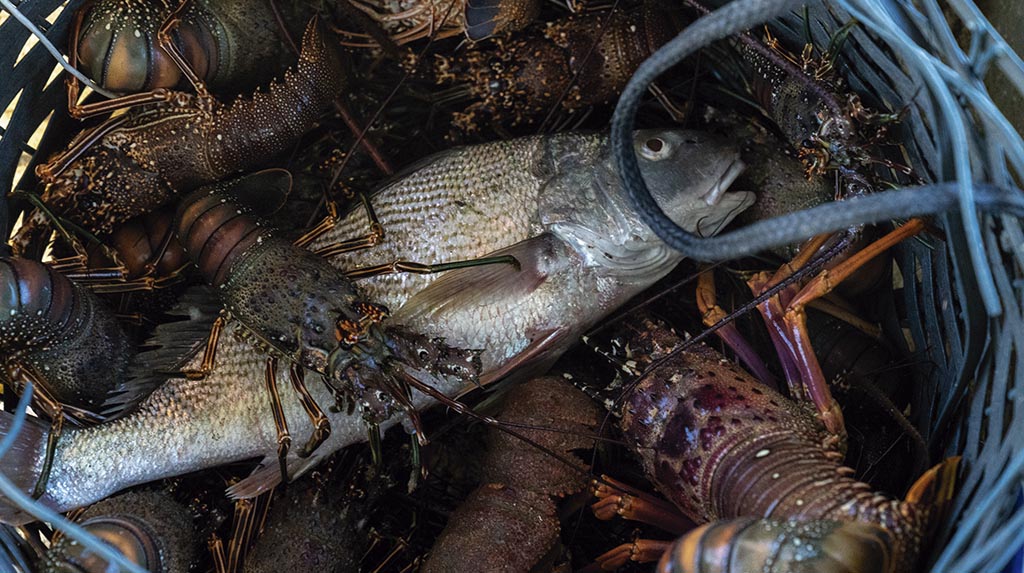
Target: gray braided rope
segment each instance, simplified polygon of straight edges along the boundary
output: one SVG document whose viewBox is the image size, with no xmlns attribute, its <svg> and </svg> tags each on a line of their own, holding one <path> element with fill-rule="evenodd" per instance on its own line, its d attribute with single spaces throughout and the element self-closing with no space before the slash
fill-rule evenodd
<svg viewBox="0 0 1024 573">
<path fill-rule="evenodd" d="M 703 238 L 686 231 L 672 221 L 654 200 L 642 178 L 634 151 L 632 134 L 641 98 L 655 78 L 702 47 L 801 6 L 805 0 L 737 0 L 700 18 L 655 53 L 639 67 L 623 91 L 611 121 L 612 150 L 623 186 L 645 223 L 671 247 L 694 259 L 705 261 L 719 261 L 749 255 L 771 248 L 797 242 L 818 234 L 837 231 L 848 227 L 906 217 L 935 214 L 957 208 L 961 199 L 958 184 L 945 183 L 893 190 L 840 202 L 836 202 L 758 222 L 741 229 L 712 238 Z M 1020 217 L 1024 213 L 1024 196 L 1017 190 L 988 185 L 973 184 L 974 204 L 987 210 L 1005 209 Z"/>
</svg>

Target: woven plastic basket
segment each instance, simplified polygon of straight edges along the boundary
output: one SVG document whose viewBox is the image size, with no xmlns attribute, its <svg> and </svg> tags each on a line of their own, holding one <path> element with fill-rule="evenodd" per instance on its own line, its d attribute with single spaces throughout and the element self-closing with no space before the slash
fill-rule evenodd
<svg viewBox="0 0 1024 573">
<path fill-rule="evenodd" d="M 972 209 L 938 217 L 943 236 L 905 242 L 896 258 L 905 282 L 901 310 L 891 312 L 890 332 L 909 332 L 917 385 L 911 416 L 929 442 L 933 456 L 964 455 L 962 485 L 949 518 L 929 555 L 933 571 L 968 572 L 1000 571 L 1024 545 L 1024 510 L 1019 502 L 1024 461 L 1024 307 L 1024 237 L 1019 220 L 1004 216 L 980 216 Z M 902 132 L 911 165 L 928 180 L 987 181 L 1013 189 L 1024 172 L 1024 142 L 989 96 L 983 80 L 989 72 L 1001 74 L 1001 88 L 1019 99 L 1024 93 L 1024 65 L 970 0 L 839 0 L 829 3 L 812 2 L 808 7 L 810 29 L 818 46 L 827 44 L 829 35 L 853 17 L 860 22 L 844 46 L 843 60 L 850 85 L 877 108 L 908 109 Z M 0 186 L 3 196 L 12 189 L 34 190 L 37 183 L 31 169 L 79 126 L 56 111 L 66 106 L 62 80 L 51 57 L 20 23 L 3 13 L 0 34 Z M 19 8 L 59 48 L 63 48 L 77 0 L 23 0 Z M 777 34 L 799 44 L 804 34 L 804 14 L 794 14 L 772 24 Z M 22 206 L 0 202 L 0 220 L 13 221 Z M 0 571 L 18 570 L 0 562 Z"/>
<path fill-rule="evenodd" d="M 932 571 L 957 572 L 1001 571 L 1024 543 L 1024 514 L 1018 501 L 1024 464 L 1024 413 L 1021 409 L 1024 386 L 1024 317 L 1021 303 L 1024 242 L 1019 219 L 1007 216 L 979 216 L 973 208 L 939 217 L 945 238 L 929 237 L 927 242 L 905 241 L 897 261 L 904 278 L 905 314 L 899 325 L 909 329 L 919 364 L 912 417 L 937 457 L 959 454 L 965 458 L 962 480 L 954 508 L 932 550 Z M 812 31 L 817 42 L 827 42 L 828 35 L 852 17 L 863 23 L 853 33 L 843 55 L 852 88 L 890 109 L 908 108 L 903 139 L 914 167 L 932 181 L 986 181 L 1014 188 L 1024 172 L 1024 142 L 987 93 L 983 79 L 1013 86 L 1016 100 L 1024 90 L 1024 65 L 971 0 L 953 0 L 944 5 L 934 0 L 918 1 L 844 0 L 833 6 L 811 6 Z M 782 26 L 791 36 L 803 29 L 800 20 L 790 17 Z"/>
</svg>

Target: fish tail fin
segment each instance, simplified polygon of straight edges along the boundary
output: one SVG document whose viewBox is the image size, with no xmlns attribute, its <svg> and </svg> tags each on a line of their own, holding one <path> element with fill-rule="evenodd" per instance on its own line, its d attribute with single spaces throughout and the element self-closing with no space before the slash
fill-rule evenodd
<svg viewBox="0 0 1024 573">
<path fill-rule="evenodd" d="M 23 492 L 30 495 L 40 478 L 51 426 L 42 420 L 28 416 L 20 423 L 12 413 L 0 410 L 0 441 L 5 441 L 13 434 L 13 443 L 0 460 L 0 474 Z M 20 525 L 36 520 L 33 516 L 25 511 L 25 507 L 6 496 L 0 495 L 0 522 L 12 525 Z M 46 500 L 44 495 L 44 500 L 35 501 L 31 503 L 39 503 Z"/>
</svg>

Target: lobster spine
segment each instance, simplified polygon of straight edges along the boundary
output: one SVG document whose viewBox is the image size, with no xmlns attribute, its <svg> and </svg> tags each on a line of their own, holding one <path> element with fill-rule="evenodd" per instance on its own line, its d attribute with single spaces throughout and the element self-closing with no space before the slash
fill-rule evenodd
<svg viewBox="0 0 1024 573">
<path fill-rule="evenodd" d="M 342 86 L 341 64 L 336 50 L 327 44 L 315 18 L 308 27 L 303 39 L 302 49 L 297 67 L 286 72 L 283 81 L 270 84 L 266 92 L 258 91 L 250 98 L 240 98 L 231 105 L 215 110 L 211 128 L 205 135 L 211 180 L 219 179 L 233 172 L 256 167 L 264 163 L 267 156 L 275 156 L 289 149 L 314 123 L 326 107 L 338 94 Z"/>
</svg>

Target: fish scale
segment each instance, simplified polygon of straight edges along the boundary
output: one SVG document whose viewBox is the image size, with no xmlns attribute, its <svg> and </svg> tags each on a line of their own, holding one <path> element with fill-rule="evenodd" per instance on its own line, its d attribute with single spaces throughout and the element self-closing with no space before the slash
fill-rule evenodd
<svg viewBox="0 0 1024 573">
<path fill-rule="evenodd" d="M 375 213 L 385 231 L 383 241 L 372 248 L 333 257 L 329 260 L 338 268 L 351 269 L 401 259 L 435 264 L 480 257 L 503 246 L 523 240 L 538 230 L 537 201 L 544 179 L 521 167 L 532 165 L 543 152 L 543 136 L 490 143 L 444 152 L 417 163 L 376 192 L 371 199 Z M 434 282 L 439 276 L 400 273 L 360 280 L 358 284 L 368 297 L 392 309 L 401 307 L 410 296 Z M 365 234 L 370 226 L 365 209 L 355 209 L 330 230 L 315 241 L 310 248 L 315 250 Z M 413 229 L 424 234 L 414 239 L 408 234 Z"/>
</svg>

